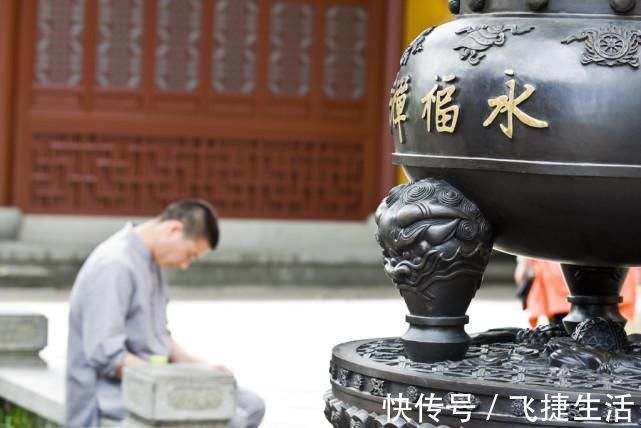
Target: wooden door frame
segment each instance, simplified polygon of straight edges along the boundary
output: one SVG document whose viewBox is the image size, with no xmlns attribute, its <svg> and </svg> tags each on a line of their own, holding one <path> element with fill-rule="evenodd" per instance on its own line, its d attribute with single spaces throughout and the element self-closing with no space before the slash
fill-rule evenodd
<svg viewBox="0 0 641 428">
<path fill-rule="evenodd" d="M 386 96 L 391 88 L 399 67 L 399 59 L 402 51 L 403 13 L 405 0 L 386 0 L 386 27 L 384 43 L 384 56 L 383 71 L 382 92 L 380 110 L 380 145 L 379 149 L 380 171 L 379 187 L 376 192 L 380 201 L 396 183 L 396 169 L 392 162 L 392 155 L 394 147 L 388 124 L 389 110 Z"/>
<path fill-rule="evenodd" d="M 17 21 L 18 0 L 1 0 L 0 5 L 0 45 L 0 164 L 0 205 L 10 205 L 14 204 L 11 182 L 20 178 L 15 175 L 12 160 L 13 150 L 15 98 L 16 93 L 15 86 L 16 61 Z"/>
<path fill-rule="evenodd" d="M 157 123 L 149 118 L 142 120 L 127 116 L 119 117 L 109 116 L 109 120 L 101 121 L 101 129 L 90 128 L 84 120 L 62 121 L 56 119 L 67 116 L 64 111 L 54 112 L 49 119 L 40 111 L 32 111 L 30 107 L 33 101 L 32 93 L 36 34 L 28 28 L 36 20 L 37 0 L 3 0 L 0 4 L 0 12 L 10 9 L 11 13 L 1 13 L 0 22 L 6 22 L 11 30 L 0 36 L 0 46 L 7 41 L 2 37 L 8 35 L 12 48 L 0 53 L 0 84 L 13 89 L 12 96 L 1 101 L 7 104 L 0 104 L 0 160 L 0 168 L 5 167 L 0 174 L 0 203 L 15 203 L 30 210 L 31 203 L 28 199 L 31 176 L 24 166 L 31 165 L 32 152 L 21 144 L 29 142 L 33 133 L 43 126 L 51 126 L 57 130 L 68 128 L 76 132 L 99 132 L 116 128 L 125 130 L 135 121 L 137 132 L 143 133 L 148 127 L 150 132 L 163 133 Z M 395 167 L 391 164 L 392 143 L 387 125 L 388 119 L 387 95 L 397 70 L 402 44 L 403 12 L 405 0 L 386 0 L 383 10 L 384 18 L 377 13 L 376 26 L 371 30 L 381 29 L 374 38 L 376 46 L 369 47 L 379 52 L 379 63 L 374 65 L 377 69 L 370 73 L 371 102 L 366 107 L 372 126 L 366 133 L 367 149 L 362 200 L 364 209 L 373 211 L 381 199 L 395 183 Z M 95 119 L 108 116 L 106 113 L 95 112 L 91 115 Z M 83 104 L 91 98 L 89 91 L 86 96 L 79 95 Z M 84 67 L 85 78 L 90 82 L 92 74 Z M 207 134 L 211 125 L 207 124 L 206 129 L 200 129 L 200 133 Z M 149 0 L 147 10 L 154 4 L 156 0 Z M 147 68 L 151 62 L 147 57 L 144 63 Z M 86 49 L 89 43 L 87 36 L 84 41 Z M 22 78 L 15 79 L 19 70 Z M 146 57 L 153 54 L 145 51 Z M 14 165 L 12 173 L 9 165 Z M 1 68 L 4 63 L 6 70 Z"/>
</svg>

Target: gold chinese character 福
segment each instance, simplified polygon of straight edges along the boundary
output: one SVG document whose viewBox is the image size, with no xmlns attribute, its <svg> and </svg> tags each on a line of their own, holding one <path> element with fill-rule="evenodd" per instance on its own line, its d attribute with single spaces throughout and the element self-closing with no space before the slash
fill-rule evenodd
<svg viewBox="0 0 641 428">
<path fill-rule="evenodd" d="M 405 114 L 405 110 L 407 102 L 407 94 L 409 87 L 410 76 L 405 76 L 400 81 L 396 81 L 392 91 L 392 95 L 389 102 L 390 113 L 389 117 L 390 127 L 398 127 L 399 141 L 403 145 L 403 134 L 401 126 L 402 122 L 407 121 L 407 115 Z"/>
<path fill-rule="evenodd" d="M 424 105 L 422 116 L 427 122 L 427 131 L 431 133 L 432 111 L 432 104 L 435 108 L 435 125 L 436 131 L 440 133 L 444 132 L 453 133 L 456 127 L 458 119 L 460 107 L 458 105 L 446 106 L 453 101 L 453 95 L 456 90 L 455 86 L 451 84 L 440 90 L 438 82 L 428 93 L 426 96 L 421 99 Z M 443 77 L 442 81 L 447 84 L 453 82 L 456 78 L 456 76 L 451 75 Z M 440 80 L 439 76 L 436 76 L 436 82 Z"/>
<path fill-rule="evenodd" d="M 516 83 L 515 79 L 511 79 L 506 82 L 506 86 L 510 89 L 508 95 L 502 95 L 488 100 L 488 105 L 494 109 L 490 115 L 483 124 L 484 128 L 492 124 L 499 114 L 507 113 L 507 126 L 500 124 L 500 128 L 507 137 L 511 139 L 513 135 L 514 121 L 514 116 L 523 123 L 531 127 L 540 128 L 544 128 L 548 127 L 548 122 L 533 118 L 521 110 L 518 106 L 530 97 L 535 92 L 535 87 L 530 84 L 525 84 L 525 89 L 523 93 L 515 98 Z M 506 70 L 506 75 L 513 76 L 514 72 L 511 70 Z"/>
</svg>

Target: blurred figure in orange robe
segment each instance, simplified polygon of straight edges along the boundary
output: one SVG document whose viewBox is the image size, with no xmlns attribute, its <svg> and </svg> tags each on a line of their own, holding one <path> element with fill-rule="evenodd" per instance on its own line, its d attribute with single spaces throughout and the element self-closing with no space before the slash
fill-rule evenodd
<svg viewBox="0 0 641 428">
<path fill-rule="evenodd" d="M 519 287 L 519 296 L 523 299 L 524 307 L 527 311 L 529 316 L 529 322 L 532 327 L 536 326 L 540 317 L 545 316 L 551 324 L 560 324 L 563 318 L 570 310 L 571 305 L 567 300 L 570 294 L 562 273 L 560 263 L 519 257 L 515 274 L 515 280 Z M 632 320 L 635 312 L 636 288 L 639 277 L 638 268 L 630 268 L 622 288 L 621 293 L 623 300 L 619 307 L 622 315 L 627 319 Z"/>
</svg>

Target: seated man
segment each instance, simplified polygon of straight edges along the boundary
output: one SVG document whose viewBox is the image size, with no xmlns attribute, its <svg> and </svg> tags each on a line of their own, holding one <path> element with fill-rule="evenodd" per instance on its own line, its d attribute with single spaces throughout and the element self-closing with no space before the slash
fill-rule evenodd
<svg viewBox="0 0 641 428">
<path fill-rule="evenodd" d="M 200 200 L 185 200 L 173 203 L 158 217 L 136 226 L 129 224 L 95 248 L 81 268 L 72 289 L 70 306 L 66 390 L 67 413 L 65 426 L 69 428 L 98 427 L 102 418 L 121 420 L 126 416 L 121 397 L 121 379 L 124 368 L 130 365 L 147 363 L 152 356 L 166 356 L 170 362 L 199 362 L 195 358 L 182 349 L 169 334 L 166 315 L 167 288 L 161 268 L 187 268 L 192 260 L 217 246 L 219 235 L 217 219 L 210 205 Z M 260 425 L 264 412 L 263 400 L 249 391 L 239 390 L 237 413 L 229 426 L 235 428 L 252 428 Z"/>
</svg>

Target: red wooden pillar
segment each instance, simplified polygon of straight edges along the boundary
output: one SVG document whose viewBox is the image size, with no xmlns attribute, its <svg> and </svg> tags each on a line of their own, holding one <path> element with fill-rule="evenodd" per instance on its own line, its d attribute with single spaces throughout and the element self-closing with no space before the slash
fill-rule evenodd
<svg viewBox="0 0 641 428">
<path fill-rule="evenodd" d="M 386 29 L 384 43 L 384 62 L 379 66 L 383 67 L 383 95 L 381 105 L 380 152 L 381 171 L 379 185 L 379 201 L 383 198 L 396 183 L 396 169 L 392 164 L 392 154 L 394 147 L 389 128 L 389 110 L 388 103 L 389 91 L 392 86 L 394 79 L 399 67 L 399 60 L 402 52 L 403 12 L 404 0 L 388 0 L 386 3 Z"/>
<path fill-rule="evenodd" d="M 17 6 L 18 0 L 0 0 L 0 46 L 0 205 L 12 205 L 13 201 L 10 183 L 12 175 L 12 162 L 10 161 L 12 156 L 13 126 L 15 99 L 14 83 L 15 79 L 15 67 L 17 32 Z"/>
</svg>

